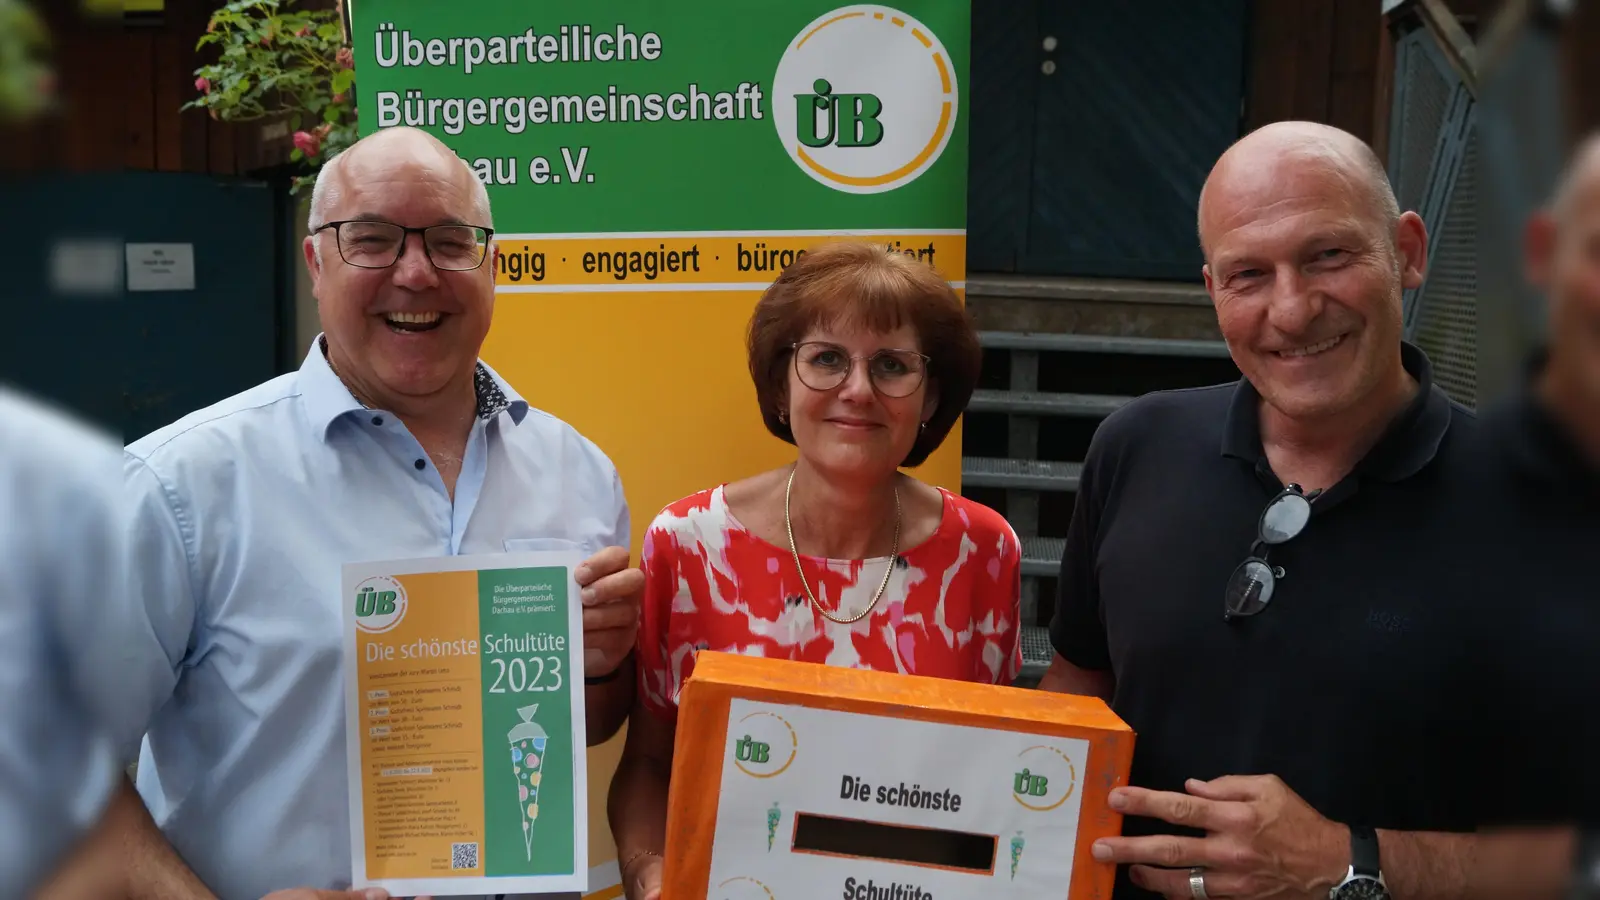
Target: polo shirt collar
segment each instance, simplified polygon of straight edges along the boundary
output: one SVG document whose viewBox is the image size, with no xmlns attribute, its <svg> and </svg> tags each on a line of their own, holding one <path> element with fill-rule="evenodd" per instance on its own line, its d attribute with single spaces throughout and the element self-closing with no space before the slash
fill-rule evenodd
<svg viewBox="0 0 1600 900">
<path fill-rule="evenodd" d="M 325 336 L 319 334 L 309 350 L 298 373 L 298 387 L 314 433 L 325 440 L 332 423 L 345 415 L 365 409 L 333 371 L 326 358 Z M 531 406 L 496 372 L 481 360 L 476 364 L 475 387 L 478 417 L 487 420 L 492 419 L 504 412 L 509 414 L 513 425 L 520 424 Z"/>
<path fill-rule="evenodd" d="M 1451 399 L 1434 384 L 1431 364 L 1421 349 L 1408 342 L 1401 342 L 1403 368 L 1418 382 L 1419 388 L 1409 405 L 1388 427 L 1383 436 L 1355 468 L 1362 477 L 1391 482 L 1401 481 L 1416 474 L 1433 459 L 1448 429 L 1451 418 Z M 1222 455 L 1243 460 L 1253 465 L 1265 458 L 1260 434 L 1259 411 L 1260 395 L 1248 379 L 1241 378 L 1236 387 L 1224 427 L 1221 450 Z"/>
</svg>

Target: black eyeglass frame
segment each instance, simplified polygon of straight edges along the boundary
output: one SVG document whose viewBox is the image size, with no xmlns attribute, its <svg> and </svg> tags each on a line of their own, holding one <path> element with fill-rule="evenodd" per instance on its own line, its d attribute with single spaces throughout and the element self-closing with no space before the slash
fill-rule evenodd
<svg viewBox="0 0 1600 900">
<path fill-rule="evenodd" d="M 913 394 L 925 383 L 932 360 L 930 356 L 921 352 L 903 348 L 882 348 L 867 356 L 851 356 L 840 345 L 827 341 L 801 341 L 790 344 L 792 364 L 802 384 L 811 390 L 821 392 L 836 390 L 849 379 L 858 360 L 867 360 L 867 369 L 870 383 L 874 391 L 882 396 L 894 399 L 902 399 Z M 848 357 L 849 364 L 838 384 L 828 388 L 818 388 L 810 384 L 800 373 L 800 348 L 809 345 L 818 345 L 836 349 Z M 882 354 L 907 354 L 920 358 L 922 363 L 917 382 L 904 394 L 892 394 L 883 390 L 872 373 L 871 361 Z"/>
<path fill-rule="evenodd" d="M 477 271 L 491 255 L 493 235 L 496 231 L 492 228 L 462 223 L 443 223 L 421 227 L 409 227 L 379 220 L 357 219 L 329 221 L 309 232 L 314 235 L 331 228 L 335 229 L 336 248 L 342 261 L 351 266 L 366 269 L 383 269 L 393 267 L 405 254 L 410 234 L 421 235 L 424 255 L 434 267 L 442 271 Z M 389 263 L 381 266 L 365 265 L 352 262 L 345 256 L 342 237 L 342 226 L 351 224 L 378 225 L 398 229 L 402 232 L 394 257 Z M 441 228 L 470 228 L 484 232 L 483 244 L 484 250 L 477 263 L 470 268 L 455 268 L 440 266 L 432 256 L 427 237 L 429 231 Z"/>
<path fill-rule="evenodd" d="M 1272 547 L 1284 545 L 1301 534 L 1309 524 L 1311 513 L 1309 508 L 1323 492 L 1319 489 L 1306 493 L 1300 485 L 1291 483 L 1272 497 L 1265 506 L 1257 521 L 1257 535 L 1245 560 L 1238 564 L 1230 575 L 1224 592 L 1224 622 L 1257 615 L 1269 606 L 1278 581 L 1286 577 L 1286 572 L 1282 566 L 1273 566 L 1270 561 Z M 1294 532 L 1276 539 L 1267 534 L 1267 518 L 1276 507 L 1290 496 L 1304 500 L 1308 508 L 1306 519 Z M 1242 602 L 1251 583 L 1260 583 L 1268 599 L 1257 602 L 1253 608 L 1246 608 Z M 1252 572 L 1259 572 L 1264 578 L 1253 577 Z M 1241 602 L 1234 602 L 1237 596 Z"/>
</svg>

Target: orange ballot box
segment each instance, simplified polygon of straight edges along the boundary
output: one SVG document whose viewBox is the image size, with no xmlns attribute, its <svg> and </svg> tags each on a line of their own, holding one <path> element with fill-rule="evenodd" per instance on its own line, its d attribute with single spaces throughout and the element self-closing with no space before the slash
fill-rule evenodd
<svg viewBox="0 0 1600 900">
<path fill-rule="evenodd" d="M 664 900 L 908 900 L 1108 898 L 1115 867 L 1092 861 L 1089 848 L 1096 838 L 1121 833 L 1121 816 L 1107 807 L 1109 789 L 1127 782 L 1135 734 L 1098 699 L 701 651 L 680 700 L 667 832 Z"/>
</svg>

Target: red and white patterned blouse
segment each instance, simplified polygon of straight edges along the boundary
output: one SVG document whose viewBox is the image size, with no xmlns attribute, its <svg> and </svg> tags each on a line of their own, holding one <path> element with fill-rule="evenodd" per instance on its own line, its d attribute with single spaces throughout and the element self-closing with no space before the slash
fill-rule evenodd
<svg viewBox="0 0 1600 900">
<path fill-rule="evenodd" d="M 638 645 L 641 697 L 646 709 L 675 721 L 679 693 L 701 649 L 987 683 L 1010 684 L 1022 667 L 1019 617 L 1021 546 L 1010 524 L 994 510 L 942 489 L 943 513 L 935 532 L 925 541 L 901 553 L 882 597 L 869 615 L 849 625 L 828 621 L 811 606 L 797 577 L 792 552 L 755 536 L 731 514 L 721 486 L 673 502 L 656 517 L 645 535 L 642 564 L 646 580 Z M 888 558 L 842 561 L 802 556 L 807 581 L 822 607 L 841 619 L 865 607 L 881 584 Z"/>
</svg>

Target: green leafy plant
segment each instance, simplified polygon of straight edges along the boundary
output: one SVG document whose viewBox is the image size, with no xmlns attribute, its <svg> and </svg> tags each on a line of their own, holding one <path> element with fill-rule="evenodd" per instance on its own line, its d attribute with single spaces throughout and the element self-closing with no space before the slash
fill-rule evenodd
<svg viewBox="0 0 1600 900">
<path fill-rule="evenodd" d="M 27 120 L 49 108 L 54 99 L 55 77 L 45 58 L 49 48 L 49 35 L 43 23 L 29 7 L 18 0 L 0 0 L 0 123 Z"/>
<path fill-rule="evenodd" d="M 197 97 L 182 109 L 203 108 L 220 121 L 239 122 L 274 117 L 285 117 L 295 146 L 290 158 L 310 171 L 295 178 L 291 188 L 297 193 L 312 182 L 321 163 L 359 138 L 354 92 L 354 63 L 337 10 L 293 10 L 294 0 L 234 0 L 214 12 L 196 48 L 217 45 L 221 52 L 216 62 L 195 69 Z"/>
</svg>

